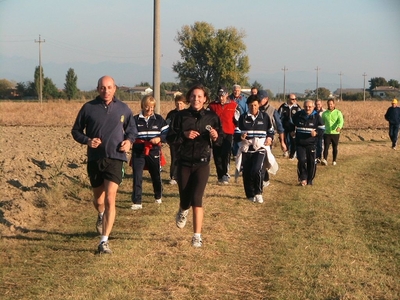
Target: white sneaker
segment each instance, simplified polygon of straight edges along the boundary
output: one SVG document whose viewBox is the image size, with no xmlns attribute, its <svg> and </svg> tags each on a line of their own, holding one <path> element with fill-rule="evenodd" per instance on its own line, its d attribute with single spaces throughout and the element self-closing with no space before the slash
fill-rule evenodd
<svg viewBox="0 0 400 300">
<path fill-rule="evenodd" d="M 327 166 L 328 164 L 326 160 L 327 159 L 322 159 L 321 161 L 321 165 Z"/>
<path fill-rule="evenodd" d="M 192 246 L 196 248 L 198 248 L 202 246 L 202 241 L 201 237 L 199 237 L 193 236 L 192 239 Z"/>
<path fill-rule="evenodd" d="M 155 203 L 160 204 L 162 203 L 162 199 L 160 198 L 161 199 L 157 199 L 156 198 Z"/>
<path fill-rule="evenodd" d="M 287 158 L 288 156 L 289 158 L 289 153 L 290 152 L 287 151 L 283 152 L 283 157 Z"/>
<path fill-rule="evenodd" d="M 263 188 L 268 187 L 270 185 L 270 181 L 263 181 Z"/>
<path fill-rule="evenodd" d="M 188 210 L 183 210 L 180 208 L 176 216 L 176 226 L 181 229 L 185 227 L 187 219 L 187 216 L 189 212 L 189 208 Z"/>
<path fill-rule="evenodd" d="M 133 204 L 131 207 L 132 210 L 138 210 L 142 209 L 142 204 Z"/>
<path fill-rule="evenodd" d="M 263 203 L 264 202 L 262 194 L 259 194 L 255 196 L 255 201 L 259 203 Z"/>
<path fill-rule="evenodd" d="M 222 184 L 229 184 L 229 177 L 227 175 L 223 175 L 221 180 L 222 182 Z"/>
<path fill-rule="evenodd" d="M 336 166 L 337 162 L 336 164 L 336 161 L 333 161 L 332 165 L 335 166 Z"/>
<path fill-rule="evenodd" d="M 178 182 L 174 179 L 171 179 L 169 182 L 170 185 L 176 185 L 177 183 Z"/>
<path fill-rule="evenodd" d="M 255 197 L 251 197 L 247 198 L 249 201 L 254 202 L 256 201 Z"/>
</svg>

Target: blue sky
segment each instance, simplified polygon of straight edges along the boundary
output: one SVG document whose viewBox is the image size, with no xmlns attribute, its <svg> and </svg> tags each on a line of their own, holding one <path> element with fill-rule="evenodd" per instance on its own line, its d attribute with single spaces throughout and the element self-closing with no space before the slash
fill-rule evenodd
<svg viewBox="0 0 400 300">
<path fill-rule="evenodd" d="M 316 87 L 316 67 L 320 68 L 318 74 L 319 85 L 332 90 L 339 88 L 341 71 L 343 88 L 363 88 L 364 72 L 368 88 L 368 80 L 372 77 L 400 80 L 400 0 L 257 0 L 249 1 L 227 0 L 161 0 L 161 81 L 176 81 L 176 75 L 171 69 L 172 63 L 179 60 L 179 46 L 175 41 L 176 33 L 185 25 L 192 25 L 197 21 L 206 21 L 218 29 L 233 26 L 246 32 L 245 42 L 251 65 L 249 74 L 250 84 L 256 80 L 275 93 L 283 91 L 283 70 L 286 66 L 286 92 L 299 92 Z M 109 0 L 0 0 L 0 77 L 18 82 L 33 80 L 34 69 L 38 64 L 39 44 L 34 42 L 40 37 L 46 41 L 42 44 L 42 62 L 45 76 L 51 78 L 59 88 L 63 88 L 67 70 L 73 67 L 78 77 L 78 88 L 85 90 L 94 88 L 98 78 L 106 73 L 113 76 L 119 85 L 133 86 L 143 81 L 152 82 L 153 0 Z"/>
</svg>

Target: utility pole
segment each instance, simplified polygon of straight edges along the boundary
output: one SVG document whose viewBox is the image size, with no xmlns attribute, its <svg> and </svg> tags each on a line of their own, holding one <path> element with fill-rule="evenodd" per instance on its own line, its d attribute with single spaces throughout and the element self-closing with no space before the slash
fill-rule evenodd
<svg viewBox="0 0 400 300">
<path fill-rule="evenodd" d="M 41 35 L 39 35 L 39 41 L 35 40 L 35 43 L 39 43 L 39 100 L 41 104 L 42 102 L 42 94 L 43 84 L 42 71 L 41 54 L 41 44 L 45 42 L 45 40 L 41 40 Z"/>
<path fill-rule="evenodd" d="M 365 103 L 366 98 L 365 97 L 365 80 L 367 75 L 364 71 L 364 74 L 362 76 L 364 77 L 363 92 L 363 100 Z"/>
<path fill-rule="evenodd" d="M 153 95 L 156 100 L 156 113 L 160 114 L 160 58 L 161 54 L 160 47 L 160 0 L 154 0 L 154 26 L 153 31 L 154 29 L 153 36 Z"/>
<path fill-rule="evenodd" d="M 343 75 L 341 71 L 340 72 L 338 75 L 340 76 L 340 101 L 342 101 L 342 75 Z"/>
<path fill-rule="evenodd" d="M 316 76 L 316 100 L 318 100 L 318 90 L 319 86 L 318 82 L 319 78 L 319 71 L 320 69 L 317 65 L 317 68 L 315 70 L 317 71 Z"/>
<path fill-rule="evenodd" d="M 286 66 L 283 66 L 283 70 L 282 68 L 283 74 L 283 101 L 285 101 L 286 97 L 286 71 L 289 69 L 286 69 Z"/>
<path fill-rule="evenodd" d="M 285 88 L 286 80 L 286 71 L 289 69 L 286 69 L 285 65 L 283 69 L 282 70 L 284 71 L 284 75 L 283 90 L 283 101 L 285 101 L 285 96 L 286 86 Z"/>
</svg>

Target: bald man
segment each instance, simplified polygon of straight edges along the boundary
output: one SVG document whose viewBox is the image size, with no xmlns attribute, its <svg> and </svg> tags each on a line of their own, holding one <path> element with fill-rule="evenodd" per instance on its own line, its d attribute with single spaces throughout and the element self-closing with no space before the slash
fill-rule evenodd
<svg viewBox="0 0 400 300">
<path fill-rule="evenodd" d="M 124 103 L 114 97 L 116 90 L 116 86 L 113 78 L 109 76 L 103 76 L 98 81 L 97 90 L 99 94 L 95 99 L 84 104 L 78 114 L 71 132 L 74 139 L 81 144 L 87 145 L 87 170 L 94 196 L 93 203 L 98 213 L 96 224 L 96 228 L 101 237 L 97 250 L 99 254 L 111 254 L 112 252 L 109 246 L 108 239 L 112 229 L 116 214 L 115 204 L 118 187 L 122 181 L 123 171 L 123 163 L 127 161 L 127 153 L 130 149 L 137 135 L 137 130 L 131 109 Z"/>
</svg>

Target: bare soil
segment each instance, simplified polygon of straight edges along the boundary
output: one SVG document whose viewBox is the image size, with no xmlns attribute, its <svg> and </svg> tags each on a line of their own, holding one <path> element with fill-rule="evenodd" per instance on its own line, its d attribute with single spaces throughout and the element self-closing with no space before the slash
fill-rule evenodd
<svg viewBox="0 0 400 300">
<path fill-rule="evenodd" d="M 59 195 L 66 200 L 76 200 L 74 193 L 68 190 L 68 185 L 73 179 L 88 183 L 86 173 L 86 147 L 80 145 L 74 141 L 70 133 L 70 127 L 11 126 L 0 126 L 0 182 L 1 186 L 0 203 L 0 235 L 13 235 L 28 228 L 32 228 L 46 221 L 46 214 L 56 214 L 57 209 L 51 210 L 53 204 L 48 202 L 46 195 L 50 192 L 62 188 Z M 363 129 L 361 130 L 343 130 L 341 137 L 341 142 L 356 142 L 389 141 L 387 129 Z M 168 151 L 165 151 L 168 160 Z"/>
</svg>

